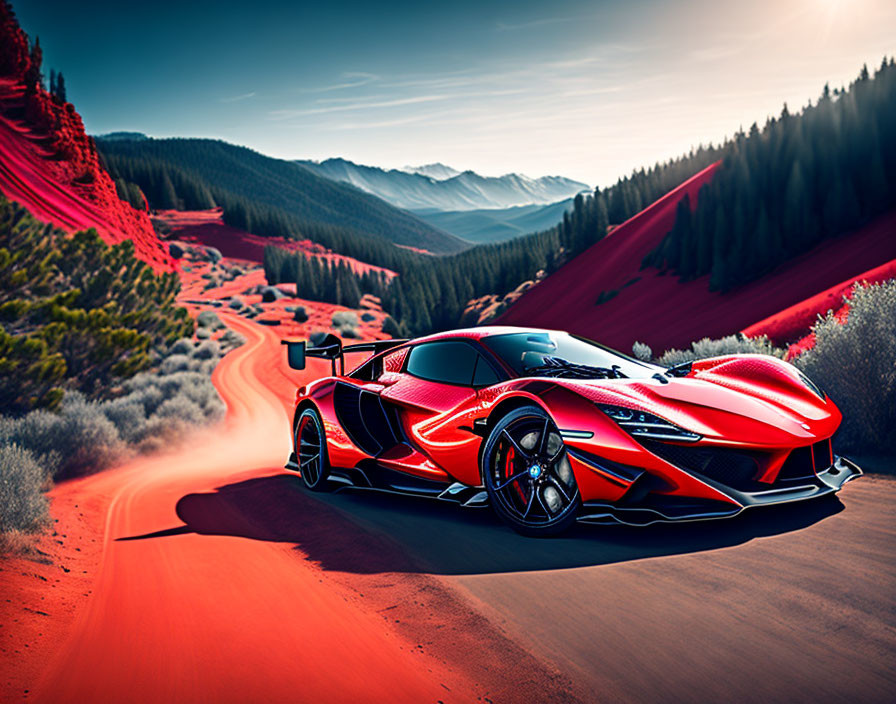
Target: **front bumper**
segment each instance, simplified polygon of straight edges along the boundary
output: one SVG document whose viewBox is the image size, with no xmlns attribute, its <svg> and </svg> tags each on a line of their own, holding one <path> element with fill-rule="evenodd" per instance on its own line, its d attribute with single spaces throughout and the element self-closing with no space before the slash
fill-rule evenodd
<svg viewBox="0 0 896 704">
<path fill-rule="evenodd" d="M 814 476 L 791 485 L 755 492 L 738 491 L 701 476 L 702 480 L 730 498 L 733 503 L 699 500 L 690 500 L 686 497 L 676 497 L 665 506 L 634 505 L 626 506 L 598 501 L 584 501 L 579 517 L 579 521 L 602 524 L 621 524 L 637 526 L 644 526 L 660 522 L 682 522 L 734 517 L 749 507 L 803 501 L 836 493 L 847 483 L 864 473 L 854 462 L 842 457 L 836 457 L 832 466 Z"/>
</svg>

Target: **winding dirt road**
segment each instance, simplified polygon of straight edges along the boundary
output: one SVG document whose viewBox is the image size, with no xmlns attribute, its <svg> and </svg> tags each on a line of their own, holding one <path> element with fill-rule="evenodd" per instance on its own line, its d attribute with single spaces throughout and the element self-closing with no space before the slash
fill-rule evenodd
<svg viewBox="0 0 896 704">
<path fill-rule="evenodd" d="M 887 702 L 896 700 L 896 542 L 894 532 L 896 481 L 868 476 L 846 487 L 839 500 L 759 511 L 727 522 L 641 529 L 580 527 L 563 539 L 540 541 L 519 537 L 498 523 L 490 512 L 373 493 L 306 494 L 296 478 L 279 470 L 288 449 L 287 405 L 300 377 L 285 368 L 278 338 L 271 330 L 229 315 L 226 321 L 249 341 L 222 361 L 213 378 L 228 406 L 227 424 L 179 453 L 145 460 L 56 489 L 103 503 L 102 549 L 92 589 L 77 609 L 66 641 L 55 648 L 29 698 L 50 702 L 443 701 L 688 701 Z"/>
</svg>

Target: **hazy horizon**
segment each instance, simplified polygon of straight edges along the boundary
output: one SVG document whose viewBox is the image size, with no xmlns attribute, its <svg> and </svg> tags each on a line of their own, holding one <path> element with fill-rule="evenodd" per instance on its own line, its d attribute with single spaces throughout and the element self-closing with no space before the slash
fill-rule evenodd
<svg viewBox="0 0 896 704">
<path fill-rule="evenodd" d="M 674 6 L 654 0 L 631 2 L 457 2 L 445 7 L 399 2 L 383 6 L 341 1 L 323 7 L 275 0 L 259 0 L 250 7 L 223 2 L 155 3 L 148 7 L 101 1 L 76 4 L 50 0 L 12 3 L 24 29 L 42 42 L 45 72 L 63 70 L 70 95 L 91 134 L 136 130 L 150 136 L 216 137 L 280 158 L 322 160 L 339 156 L 361 164 L 393 168 L 437 162 L 491 176 L 514 172 L 536 177 L 556 174 L 603 187 L 635 169 L 682 154 L 700 143 L 715 142 L 778 113 L 785 102 L 795 111 L 818 96 L 825 82 L 836 88 L 853 80 L 864 63 L 874 70 L 884 56 L 896 54 L 896 3 L 879 0 L 802 0 L 729 5 L 693 0 Z"/>
</svg>

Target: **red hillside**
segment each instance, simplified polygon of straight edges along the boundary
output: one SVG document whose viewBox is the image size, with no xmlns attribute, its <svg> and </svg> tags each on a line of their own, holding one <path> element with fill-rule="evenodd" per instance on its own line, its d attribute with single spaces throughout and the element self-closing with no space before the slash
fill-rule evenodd
<svg viewBox="0 0 896 704">
<path fill-rule="evenodd" d="M 119 199 L 113 182 L 100 164 L 93 140 L 86 135 L 81 119 L 71 103 L 60 103 L 40 87 L 30 95 L 26 95 L 24 79 L 29 66 L 28 41 L 6 4 L 0 5 L 0 193 L 24 206 L 36 217 L 70 231 L 94 227 L 107 243 L 117 243 L 127 239 L 133 240 L 137 256 L 159 270 L 170 270 L 173 264 L 164 246 L 157 238 L 147 215 L 137 211 Z"/>
<path fill-rule="evenodd" d="M 682 284 L 674 274 L 662 274 L 654 268 L 640 270 L 642 260 L 673 226 L 677 203 L 687 194 L 694 205 L 699 188 L 710 179 L 717 165 L 713 164 L 615 229 L 608 237 L 592 246 L 525 294 L 499 319 L 501 323 L 559 328 L 590 337 L 627 352 L 635 340 L 647 343 L 656 351 L 686 346 L 693 340 L 735 333 L 806 299 L 896 258 L 896 211 L 880 217 L 854 233 L 826 241 L 805 254 L 777 268 L 770 275 L 724 294 L 709 292 L 707 276 Z"/>
</svg>

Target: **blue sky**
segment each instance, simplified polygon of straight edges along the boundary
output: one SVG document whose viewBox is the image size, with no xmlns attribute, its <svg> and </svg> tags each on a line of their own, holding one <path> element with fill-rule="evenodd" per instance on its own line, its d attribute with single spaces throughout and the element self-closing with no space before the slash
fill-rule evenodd
<svg viewBox="0 0 896 704">
<path fill-rule="evenodd" d="M 876 66 L 884 55 L 896 54 L 896 3 L 891 0 L 758 0 L 734 2 L 630 0 L 623 2 L 457 0 L 446 2 L 323 2 L 312 5 L 284 0 L 157 2 L 13 0 L 24 30 L 41 38 L 47 74 L 51 67 L 64 70 L 69 94 L 92 134 L 131 129 L 155 136 L 215 136 L 277 157 L 323 159 L 334 155 L 389 168 L 438 161 L 494 176 L 513 171 L 535 176 L 560 174 L 603 186 L 638 167 L 678 155 L 701 142 L 716 141 L 779 110 L 785 100 L 795 109 L 817 96 L 826 80 L 837 86 L 853 79 L 864 62 Z"/>
</svg>

